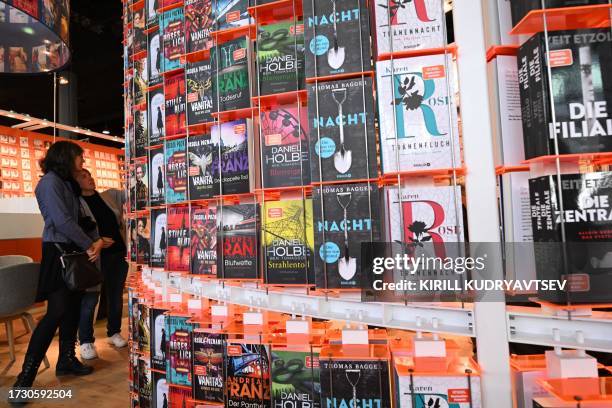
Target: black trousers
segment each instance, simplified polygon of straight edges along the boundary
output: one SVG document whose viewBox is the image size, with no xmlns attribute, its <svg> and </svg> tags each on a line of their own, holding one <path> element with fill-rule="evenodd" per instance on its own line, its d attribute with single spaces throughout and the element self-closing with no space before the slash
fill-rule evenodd
<svg viewBox="0 0 612 408">
<path fill-rule="evenodd" d="M 117 252 L 109 254 L 102 254 L 101 261 L 105 289 L 107 310 L 107 336 L 110 337 L 117 333 L 121 333 L 121 327 L 123 307 L 123 293 L 126 279 L 129 267 L 126 261 L 124 252 Z"/>
<path fill-rule="evenodd" d="M 40 360 L 44 357 L 49 347 L 58 328 L 60 341 L 76 342 L 76 337 L 80 313 L 82 292 L 71 291 L 65 288 L 62 288 L 47 294 L 47 312 L 35 329 L 31 337 L 28 348 L 27 353 Z"/>
</svg>

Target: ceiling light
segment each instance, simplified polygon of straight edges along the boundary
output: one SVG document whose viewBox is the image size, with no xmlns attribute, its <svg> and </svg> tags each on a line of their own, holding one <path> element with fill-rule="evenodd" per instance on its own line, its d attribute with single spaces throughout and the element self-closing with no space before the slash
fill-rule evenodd
<svg viewBox="0 0 612 408">
<path fill-rule="evenodd" d="M 25 33 L 29 35 L 34 35 L 35 33 L 35 31 L 30 27 L 24 27 L 23 26 L 22 31 Z"/>
<path fill-rule="evenodd" d="M 106 135 L 109 135 L 110 133 L 111 132 L 107 130 L 103 130 L 102 133 Z"/>
<path fill-rule="evenodd" d="M 65 77 L 61 76 L 59 79 L 60 86 L 61 85 L 65 85 L 69 84 L 69 80 Z"/>
</svg>

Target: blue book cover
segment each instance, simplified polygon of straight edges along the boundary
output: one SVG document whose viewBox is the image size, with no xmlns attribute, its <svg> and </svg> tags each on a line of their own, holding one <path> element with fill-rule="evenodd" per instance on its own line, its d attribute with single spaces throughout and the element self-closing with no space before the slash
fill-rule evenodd
<svg viewBox="0 0 612 408">
<path fill-rule="evenodd" d="M 163 48 L 162 71 L 167 72 L 176 69 L 181 68 L 180 58 L 185 52 L 184 8 L 180 7 L 165 12 L 161 15 L 159 24 L 161 32 L 163 36 Z"/>
<path fill-rule="evenodd" d="M 186 151 L 186 138 L 166 141 L 165 145 L 166 153 L 165 157 L 166 161 L 166 181 L 165 185 L 166 193 L 166 203 L 170 204 L 185 201 L 187 197 L 187 174 Z"/>
<path fill-rule="evenodd" d="M 166 333 L 168 333 L 168 339 L 166 365 L 167 381 L 171 384 L 191 387 L 192 374 L 191 373 L 191 338 L 192 326 L 187 323 L 188 317 L 184 316 L 173 316 L 171 315 L 166 317 Z"/>
</svg>

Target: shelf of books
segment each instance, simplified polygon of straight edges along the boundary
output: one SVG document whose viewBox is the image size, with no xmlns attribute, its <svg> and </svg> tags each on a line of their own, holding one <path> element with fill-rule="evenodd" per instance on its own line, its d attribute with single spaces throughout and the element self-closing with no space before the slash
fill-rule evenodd
<svg viewBox="0 0 612 408">
<path fill-rule="evenodd" d="M 495 1 L 495 13 L 483 13 L 483 1 L 256 0 L 146 0 L 143 5 L 124 2 L 125 113 L 129 256 L 134 272 L 130 279 L 130 382 L 133 399 L 142 406 L 355 407 L 510 407 L 524 389 L 511 385 L 510 376 L 540 370 L 528 387 L 541 390 L 537 406 L 553 408 L 560 385 L 550 379 L 572 376 L 556 366 L 574 358 L 590 370 L 597 362 L 586 351 L 612 352 L 612 315 L 598 309 L 608 302 L 610 251 L 601 243 L 609 241 L 610 121 L 606 105 L 609 94 L 610 31 L 601 20 L 601 5 L 566 10 L 510 9 L 510 1 Z M 572 289 L 547 294 L 521 285 L 494 290 L 491 302 L 463 289 L 435 290 L 436 296 L 409 295 L 407 287 L 381 293 L 371 290 L 375 254 L 400 253 L 412 258 L 430 253 L 443 260 L 478 243 L 488 243 L 498 262 L 487 270 L 487 278 L 523 282 L 544 279 L 568 282 Z M 592 253 L 587 270 L 564 272 L 567 245 L 534 245 L 538 240 L 568 242 L 575 238 Z M 554 353 L 526 363 L 510 343 L 556 347 Z M 477 353 L 458 353 L 456 341 L 477 344 Z M 554 222 L 557 202 L 565 203 L 563 223 Z M 484 33 L 484 23 L 501 27 L 495 39 Z M 546 26 L 573 30 L 577 21 L 588 26 L 558 35 Z M 384 282 L 408 282 L 397 269 Z M 573 394 L 597 401 L 597 393 L 586 389 Z M 434 267 L 427 274 L 441 277 L 443 267 Z M 540 29 L 534 26 L 537 16 L 547 16 Z"/>
</svg>

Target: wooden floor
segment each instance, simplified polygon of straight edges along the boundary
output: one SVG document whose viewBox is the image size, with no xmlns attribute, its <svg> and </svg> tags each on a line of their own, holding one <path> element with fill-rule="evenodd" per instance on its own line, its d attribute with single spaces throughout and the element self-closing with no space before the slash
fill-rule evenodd
<svg viewBox="0 0 612 408">
<path fill-rule="evenodd" d="M 51 367 L 47 369 L 42 364 L 35 382 L 35 386 L 50 389 L 65 387 L 70 387 L 74 390 L 72 400 L 64 402 L 36 403 L 28 405 L 35 407 L 63 407 L 112 408 L 117 407 L 126 408 L 130 406 L 128 383 L 128 348 L 117 349 L 107 344 L 106 339 L 106 321 L 96 323 L 95 327 L 96 347 L 99 355 L 98 359 L 84 362 L 95 368 L 94 374 L 82 377 L 67 376 L 60 379 L 55 376 L 55 365 L 57 361 L 58 349 L 57 336 L 54 340 L 47 354 Z M 16 362 L 9 364 L 8 345 L 4 325 L 0 325 L 0 391 L 0 395 L 6 395 L 6 391 L 14 382 L 20 370 L 28 343 L 30 335 L 26 333 L 21 322 L 13 322 L 15 335 L 19 336 L 16 340 Z M 123 319 L 122 334 L 127 339 L 127 319 Z M 0 407 L 8 406 L 3 396 L 0 402 Z"/>
</svg>

